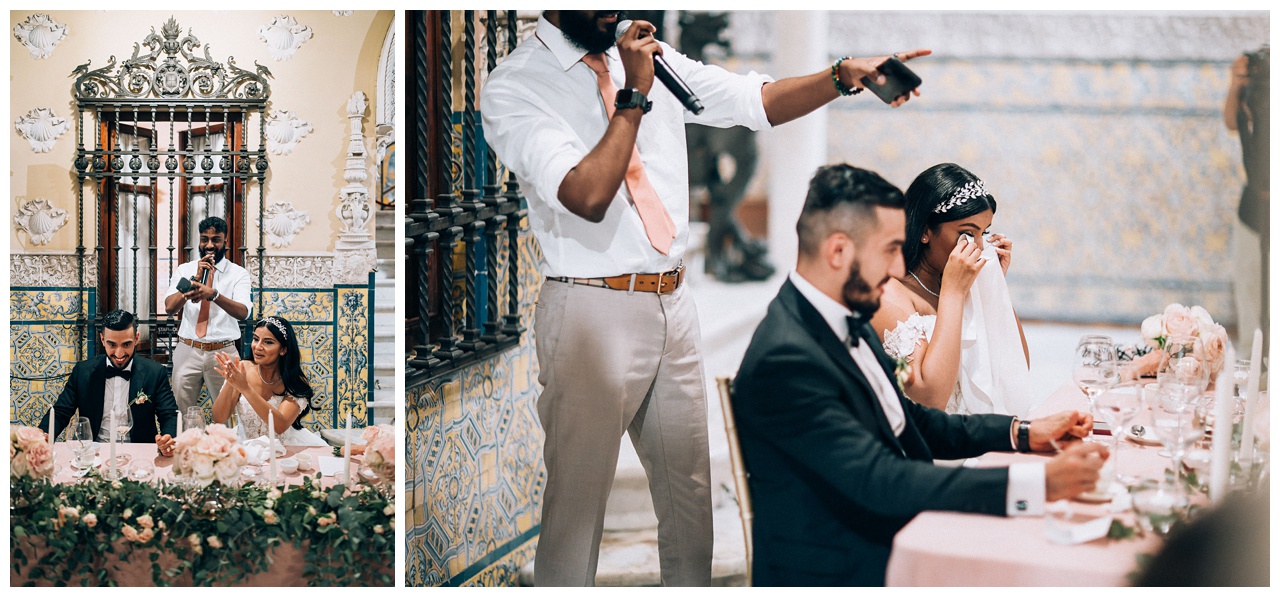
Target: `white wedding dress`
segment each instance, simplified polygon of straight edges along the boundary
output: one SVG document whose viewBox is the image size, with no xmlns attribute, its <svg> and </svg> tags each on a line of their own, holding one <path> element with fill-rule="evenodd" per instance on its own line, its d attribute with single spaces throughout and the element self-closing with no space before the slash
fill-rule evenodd
<svg viewBox="0 0 1280 597">
<path fill-rule="evenodd" d="M 959 375 L 945 409 L 948 414 L 1009 414 L 1024 418 L 1036 406 L 1029 390 L 1030 376 L 1007 285 L 992 244 L 988 246 L 981 256 L 994 262 L 980 271 L 965 300 L 961 333 L 961 359 Z M 891 330 L 886 331 L 884 345 L 886 353 L 893 358 L 910 360 L 921 340 L 931 340 L 937 316 L 914 313 Z"/>
<path fill-rule="evenodd" d="M 237 431 L 242 440 L 264 437 L 268 435 L 267 423 L 253 409 L 245 397 L 241 395 L 236 405 L 236 413 L 238 421 Z M 321 436 L 305 428 L 299 429 L 291 426 L 283 433 L 277 435 L 277 440 L 287 446 L 327 446 L 328 444 Z M 276 409 L 285 399 L 293 400 L 299 408 L 305 410 L 309 401 L 305 398 L 295 398 L 282 395 L 274 395 L 268 401 L 269 405 Z"/>
</svg>

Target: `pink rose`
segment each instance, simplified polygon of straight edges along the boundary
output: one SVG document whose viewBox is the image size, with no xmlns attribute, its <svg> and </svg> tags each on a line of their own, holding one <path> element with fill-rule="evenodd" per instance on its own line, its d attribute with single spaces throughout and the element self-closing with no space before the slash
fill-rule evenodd
<svg viewBox="0 0 1280 597">
<path fill-rule="evenodd" d="M 48 445 L 45 439 L 44 432 L 39 429 L 27 426 L 20 426 L 17 431 L 17 442 L 22 450 L 29 450 L 32 446 L 42 443 Z"/>
<path fill-rule="evenodd" d="M 1224 365 L 1227 337 L 1225 329 L 1221 325 L 1213 324 L 1206 334 L 1202 334 L 1201 340 L 1197 345 L 1196 356 L 1208 365 L 1210 375 L 1215 376 L 1221 371 Z"/>
<path fill-rule="evenodd" d="M 42 478 L 49 477 L 53 471 L 53 453 L 47 443 L 42 442 L 31 445 L 25 453 L 30 473 L 33 477 Z"/>
<path fill-rule="evenodd" d="M 1190 308 L 1190 312 L 1198 321 L 1202 326 L 1207 325 L 1212 325 L 1215 323 L 1211 315 L 1202 306 L 1197 305 Z"/>
<path fill-rule="evenodd" d="M 25 453 L 15 455 L 11 459 L 11 477 L 24 477 L 28 475 L 30 470 Z"/>
<path fill-rule="evenodd" d="M 87 527 L 91 528 L 95 527 L 97 523 L 97 519 L 96 514 L 92 513 L 88 513 L 81 519 Z"/>
<path fill-rule="evenodd" d="M 121 530 L 122 534 L 127 540 L 134 541 L 139 541 L 139 537 L 138 533 L 135 528 L 130 525 L 124 525 Z"/>
<path fill-rule="evenodd" d="M 146 528 L 138 534 L 138 541 L 144 543 L 151 540 L 154 536 L 154 532 L 151 528 Z"/>
<path fill-rule="evenodd" d="M 153 518 L 149 515 L 144 515 L 137 517 L 136 522 L 142 527 L 146 529 L 151 529 L 154 525 Z"/>
<path fill-rule="evenodd" d="M 1175 370 L 1176 379 L 1183 383 L 1190 383 L 1196 380 L 1201 373 L 1201 362 L 1196 358 L 1191 356 L 1188 356 L 1178 359 Z"/>
<path fill-rule="evenodd" d="M 224 546 L 217 536 L 209 536 L 207 539 L 207 544 L 211 547 L 215 549 L 220 549 Z"/>
<path fill-rule="evenodd" d="M 262 515 L 265 523 L 270 524 L 276 524 L 278 520 L 276 513 L 272 510 L 265 510 Z"/>
<path fill-rule="evenodd" d="M 1186 336 L 1194 335 L 1198 331 L 1199 323 L 1190 310 L 1176 303 L 1168 306 L 1164 313 L 1164 327 L 1167 332 L 1169 337 Z"/>
</svg>

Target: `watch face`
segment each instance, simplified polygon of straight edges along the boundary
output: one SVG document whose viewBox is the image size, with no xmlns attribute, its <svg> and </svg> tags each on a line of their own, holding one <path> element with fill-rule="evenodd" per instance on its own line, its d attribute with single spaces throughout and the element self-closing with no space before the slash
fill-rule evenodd
<svg viewBox="0 0 1280 597">
<path fill-rule="evenodd" d="M 616 104 L 625 105 L 629 107 L 632 107 L 638 104 L 636 101 L 636 90 L 632 88 L 628 88 L 619 90 L 616 99 Z"/>
</svg>

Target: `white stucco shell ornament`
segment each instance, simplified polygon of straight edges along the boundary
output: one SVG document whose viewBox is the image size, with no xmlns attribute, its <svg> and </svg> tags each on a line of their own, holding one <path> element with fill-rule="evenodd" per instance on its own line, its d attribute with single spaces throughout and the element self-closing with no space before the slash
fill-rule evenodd
<svg viewBox="0 0 1280 597">
<path fill-rule="evenodd" d="M 30 110 L 25 116 L 20 116 L 15 122 L 15 129 L 30 145 L 33 151 L 37 153 L 45 153 L 51 150 L 59 137 L 70 129 L 71 123 L 65 118 L 56 116 L 50 108 L 37 108 Z"/>
<path fill-rule="evenodd" d="M 56 47 L 68 34 L 68 26 L 54 21 L 49 14 L 32 14 L 25 21 L 14 26 L 13 33 L 15 37 L 29 52 L 34 59 L 47 59 Z"/>
<path fill-rule="evenodd" d="M 258 30 L 259 38 L 266 43 L 274 61 L 288 61 L 304 43 L 312 38 L 313 34 L 311 28 L 300 24 L 291 16 L 282 15 L 274 18 L 271 23 L 261 26 Z"/>
</svg>

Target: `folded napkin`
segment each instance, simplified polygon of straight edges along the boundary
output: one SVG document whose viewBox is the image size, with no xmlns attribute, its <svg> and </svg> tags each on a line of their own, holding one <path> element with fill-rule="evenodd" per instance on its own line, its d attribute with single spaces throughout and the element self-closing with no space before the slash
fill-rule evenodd
<svg viewBox="0 0 1280 597">
<path fill-rule="evenodd" d="M 1000 267 L 994 245 L 987 244 L 980 257 L 990 262 L 981 269 L 965 300 L 961 338 L 961 364 L 959 382 L 968 412 L 1010 414 L 1024 418 L 1035 405 L 1030 392 L 1029 372 L 1006 280 Z"/>
</svg>

